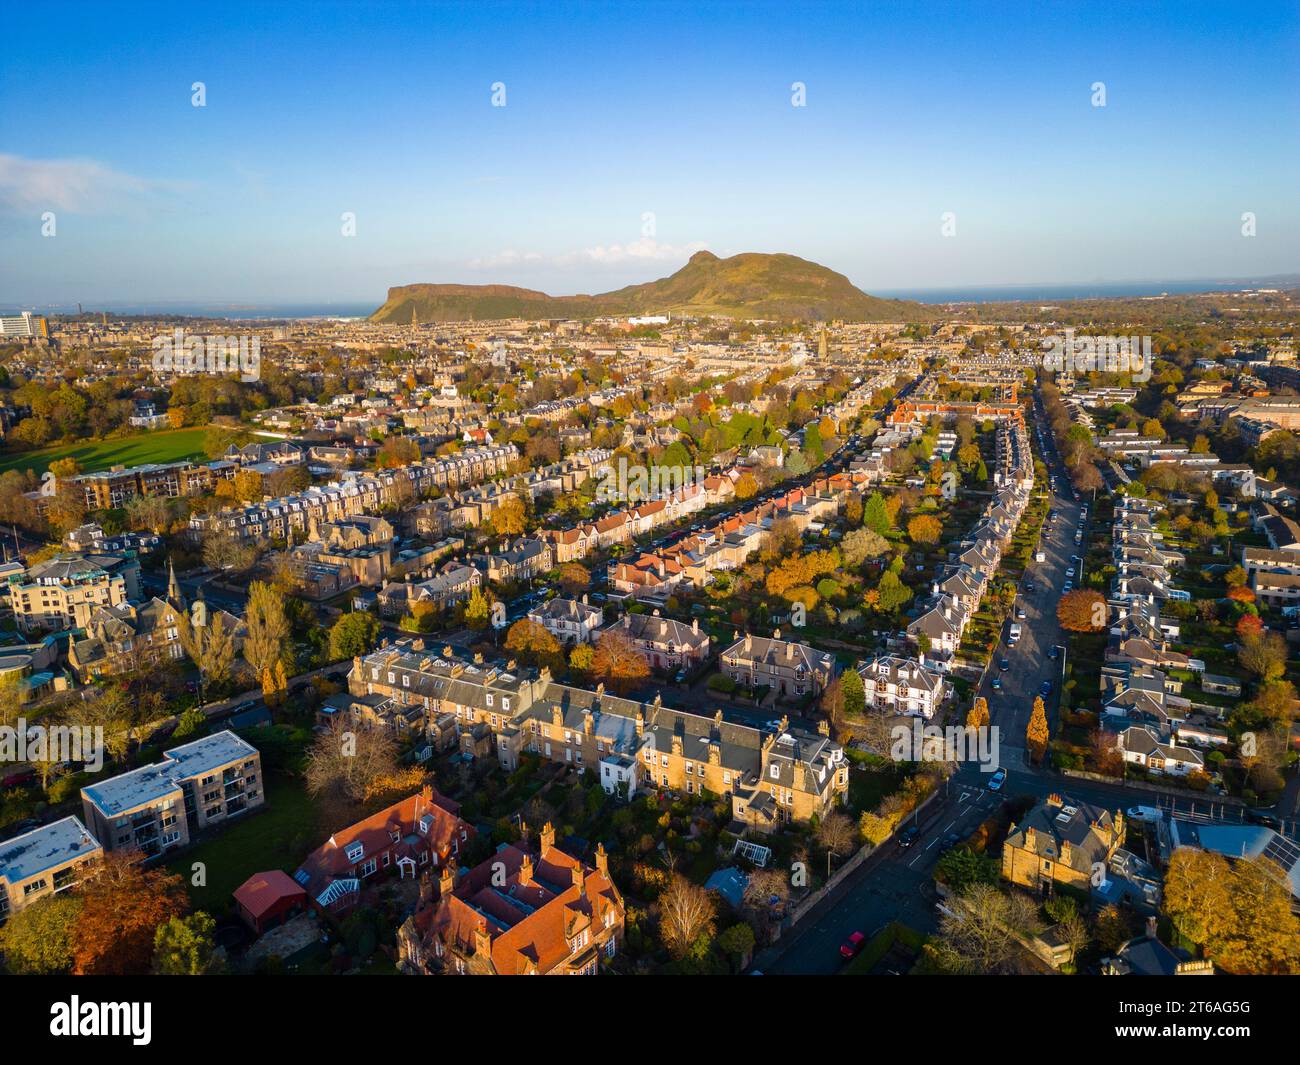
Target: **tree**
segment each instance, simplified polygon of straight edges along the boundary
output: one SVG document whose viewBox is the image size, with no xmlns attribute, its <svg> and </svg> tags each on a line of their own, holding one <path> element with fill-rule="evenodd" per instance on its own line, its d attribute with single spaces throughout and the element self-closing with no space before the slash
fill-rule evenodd
<svg viewBox="0 0 1300 1065">
<path fill-rule="evenodd" d="M 715 903 L 709 892 L 678 874 L 674 874 L 669 885 L 659 898 L 661 939 L 674 959 L 684 958 L 698 938 L 712 933 L 715 917 Z"/>
<path fill-rule="evenodd" d="M 558 583 L 561 590 L 568 596 L 576 596 L 588 590 L 591 583 L 591 573 L 587 568 L 576 562 L 568 562 L 559 567 L 558 576 Z"/>
<path fill-rule="evenodd" d="M 523 534 L 526 524 L 526 511 L 523 503 L 517 495 L 511 494 L 504 497 L 491 516 L 492 527 L 498 536 L 514 536 Z"/>
<path fill-rule="evenodd" d="M 209 914 L 200 911 L 185 917 L 174 916 L 158 926 L 155 932 L 153 970 L 158 975 L 202 975 L 210 972 L 213 966 L 215 921 Z"/>
<path fill-rule="evenodd" d="M 844 538 L 841 545 L 841 553 L 845 566 L 856 567 L 869 559 L 878 558 L 889 552 L 889 542 L 881 535 L 868 528 L 858 528 L 848 533 Z"/>
<path fill-rule="evenodd" d="M 1040 762 L 1046 753 L 1050 736 L 1047 724 L 1044 701 L 1039 695 L 1035 700 L 1026 733 L 1026 741 L 1027 747 L 1034 762 Z"/>
<path fill-rule="evenodd" d="M 1242 665 L 1264 681 L 1273 681 L 1281 678 L 1285 670 L 1288 651 L 1286 642 L 1279 634 L 1270 632 L 1263 634 L 1248 634 L 1240 640 L 1237 650 L 1239 660 Z"/>
<path fill-rule="evenodd" d="M 286 678 L 283 665 L 289 634 L 289 624 L 285 614 L 283 596 L 270 585 L 262 582 L 254 582 L 249 585 L 245 618 L 247 631 L 242 650 L 245 659 L 256 677 L 263 678 L 263 691 L 267 695 L 284 690 L 278 683 Z"/>
<path fill-rule="evenodd" d="M 865 527 L 883 537 L 889 532 L 893 525 L 883 497 L 879 491 L 874 491 L 868 499 L 864 507 L 863 516 L 863 522 Z"/>
<path fill-rule="evenodd" d="M 229 679 L 236 651 L 234 630 L 227 627 L 222 614 L 207 615 L 205 624 L 197 624 L 189 614 L 179 613 L 178 618 L 178 634 L 182 647 L 208 684 L 222 685 Z"/>
<path fill-rule="evenodd" d="M 314 797 L 326 797 L 360 803 L 388 790 L 387 783 L 400 769 L 396 742 L 389 730 L 376 728 L 350 728 L 345 722 L 335 722 L 320 734 L 313 746 L 308 750 L 304 775 L 308 792 Z"/>
<path fill-rule="evenodd" d="M 914 543 L 923 544 L 932 544 L 937 542 L 942 532 L 942 524 L 938 518 L 933 515 L 924 514 L 912 517 L 908 523 L 907 529 L 909 537 Z"/>
<path fill-rule="evenodd" d="M 911 599 L 913 595 L 912 589 L 901 582 L 895 572 L 889 570 L 882 577 L 876 588 L 878 609 L 885 613 L 893 613 Z"/>
<path fill-rule="evenodd" d="M 972 729 L 976 729 L 988 726 L 990 722 L 990 716 L 986 699 L 982 697 L 977 697 L 967 715 L 966 726 Z"/>
<path fill-rule="evenodd" d="M 592 665 L 592 672 L 613 687 L 616 692 L 625 693 L 649 675 L 649 668 L 645 659 L 626 636 L 619 632 L 610 630 L 604 633 L 598 639 Z"/>
<path fill-rule="evenodd" d="M 376 453 L 376 465 L 378 469 L 393 468 L 409 465 L 420 460 L 421 454 L 418 443 L 410 437 L 390 436 L 385 440 Z"/>
<path fill-rule="evenodd" d="M 517 656 L 520 661 L 532 665 L 543 665 L 557 673 L 564 664 L 564 652 L 557 638 L 543 626 L 525 617 L 514 623 L 509 630 L 505 642 L 505 648 Z"/>
<path fill-rule="evenodd" d="M 113 851 L 105 854 L 95 875 L 80 888 L 83 909 L 76 924 L 73 972 L 77 975 L 127 975 L 147 973 L 153 956 L 155 931 L 159 925 L 184 911 L 185 899 L 181 878 L 161 868 L 146 869 L 140 866 L 140 853 Z"/>
<path fill-rule="evenodd" d="M 1300 971 L 1300 920 L 1291 912 L 1289 888 L 1279 868 L 1268 859 L 1239 858 L 1230 862 L 1218 853 L 1180 847 L 1171 857 L 1165 879 L 1163 907 L 1182 936 L 1199 945 L 1222 968 L 1236 974 L 1294 974 Z"/>
<path fill-rule="evenodd" d="M 848 669 L 840 676 L 843 700 L 843 712 L 850 717 L 860 717 L 865 713 L 866 709 L 865 689 L 862 677 L 855 669 Z"/>
<path fill-rule="evenodd" d="M 740 500 L 746 500 L 754 497 L 758 491 L 758 482 L 752 473 L 745 472 L 737 479 L 734 490 L 736 498 Z"/>
<path fill-rule="evenodd" d="M 1101 631 L 1105 627 L 1108 613 L 1105 597 L 1098 592 L 1090 589 L 1077 589 L 1064 594 L 1058 602 L 1057 611 L 1058 620 L 1062 628 L 1070 631 L 1088 633 Z"/>
<path fill-rule="evenodd" d="M 575 672 L 585 674 L 590 673 L 594 667 L 595 650 L 590 644 L 579 643 L 570 650 L 569 657 L 569 667 Z"/>
<path fill-rule="evenodd" d="M 733 972 L 742 967 L 753 953 L 756 942 L 754 931 L 748 923 L 740 922 L 726 929 L 718 936 L 717 945 L 731 959 Z"/>
<path fill-rule="evenodd" d="M 82 900 L 74 894 L 64 893 L 41 899 L 12 915 L 0 929 L 0 949 L 4 955 L 7 969 L 11 974 L 44 975 L 66 974 L 73 965 L 76 926 L 82 909 Z"/>
<path fill-rule="evenodd" d="M 373 615 L 363 611 L 355 611 L 342 616 L 329 630 L 329 650 L 331 658 L 336 661 L 364 655 L 370 652 L 375 645 L 379 631 L 379 622 Z"/>
<path fill-rule="evenodd" d="M 836 810 L 830 812 L 820 820 L 817 830 L 818 841 L 824 849 L 833 855 L 841 855 L 852 849 L 858 838 L 857 828 L 851 819 L 842 812 Z"/>
<path fill-rule="evenodd" d="M 465 624 L 470 628 L 476 631 L 487 629 L 491 613 L 491 605 L 488 595 L 479 589 L 474 587 L 466 604 L 464 615 Z"/>
<path fill-rule="evenodd" d="M 1015 973 L 1021 971 L 1024 952 L 1019 937 L 1036 931 L 1035 904 L 1025 896 L 1004 894 L 997 886 L 977 882 L 963 894 L 950 898 L 948 906 L 952 913 L 941 918 L 939 932 L 933 942 L 935 954 L 944 971 L 982 975 Z"/>
</svg>

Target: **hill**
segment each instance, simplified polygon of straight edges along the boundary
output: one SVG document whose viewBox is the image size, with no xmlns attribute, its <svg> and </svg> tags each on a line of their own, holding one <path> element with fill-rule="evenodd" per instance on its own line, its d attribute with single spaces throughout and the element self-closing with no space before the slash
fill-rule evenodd
<svg viewBox="0 0 1300 1065">
<path fill-rule="evenodd" d="M 912 301 L 882 299 L 860 291 L 845 276 L 818 264 L 787 254 L 743 253 L 724 259 L 704 250 L 694 254 L 685 266 L 668 277 L 597 295 L 552 296 L 539 291 L 503 285 L 415 284 L 390 288 L 386 302 L 371 317 L 372 322 L 391 323 L 430 322 L 524 318 L 584 318 L 671 312 L 680 315 L 715 315 L 740 318 L 911 322 L 929 320 L 935 311 Z"/>
</svg>

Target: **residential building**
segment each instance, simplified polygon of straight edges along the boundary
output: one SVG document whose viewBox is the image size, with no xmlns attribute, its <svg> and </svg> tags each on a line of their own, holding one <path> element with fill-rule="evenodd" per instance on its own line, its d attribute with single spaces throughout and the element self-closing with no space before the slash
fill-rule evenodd
<svg viewBox="0 0 1300 1065">
<path fill-rule="evenodd" d="M 778 696 L 792 698 L 820 694 L 838 672 L 834 655 L 794 641 L 782 640 L 778 629 L 771 639 L 747 634 L 721 653 L 719 661 L 720 669 L 734 681 L 746 687 L 774 689 Z"/>
<path fill-rule="evenodd" d="M 74 886 L 86 876 L 89 869 L 103 854 L 103 849 L 78 817 L 69 816 L 0 843 L 0 925 L 31 903 Z"/>
<path fill-rule="evenodd" d="M 642 656 L 651 668 L 674 672 L 681 669 L 691 670 L 701 665 L 709 658 L 711 639 L 709 635 L 700 631 L 698 618 L 688 624 L 660 616 L 660 610 L 655 609 L 652 614 L 625 614 L 603 630 L 624 636 Z"/>
<path fill-rule="evenodd" d="M 1094 867 L 1099 863 L 1107 866 L 1124 841 L 1125 826 L 1122 812 L 1111 813 L 1104 809 L 1054 794 L 1030 810 L 1019 824 L 1012 824 L 1002 850 L 1002 877 L 1011 883 L 1043 894 L 1050 893 L 1059 885 L 1089 892 Z"/>
<path fill-rule="evenodd" d="M 462 975 L 596 975 L 617 953 L 624 927 L 625 911 L 623 900 L 609 873 L 607 854 L 598 845 L 594 868 L 556 848 L 553 826 L 544 825 L 535 851 L 526 842 L 503 846 L 487 861 L 458 876 L 452 865 L 443 869 L 437 903 L 421 909 L 402 926 L 398 936 L 400 963 L 411 972 Z"/>
<path fill-rule="evenodd" d="M 603 612 L 600 607 L 589 605 L 587 596 L 583 595 L 581 601 L 564 598 L 551 599 L 533 608 L 527 615 L 528 619 L 542 626 L 566 646 L 593 642 L 594 636 L 603 621 Z"/>
<path fill-rule="evenodd" d="M 222 731 L 165 751 L 163 761 L 81 788 L 83 814 L 90 831 L 109 851 L 138 850 L 150 856 L 187 845 L 197 833 L 264 803 L 259 751 L 230 731 Z"/>
<path fill-rule="evenodd" d="M 452 867 L 476 831 L 458 816 L 459 805 L 429 787 L 334 834 L 305 859 L 292 878 L 305 890 L 311 903 L 320 911 L 336 918 L 352 910 L 360 901 L 364 883 L 370 878 L 395 873 L 400 878 L 416 878 L 430 869 Z"/>
</svg>

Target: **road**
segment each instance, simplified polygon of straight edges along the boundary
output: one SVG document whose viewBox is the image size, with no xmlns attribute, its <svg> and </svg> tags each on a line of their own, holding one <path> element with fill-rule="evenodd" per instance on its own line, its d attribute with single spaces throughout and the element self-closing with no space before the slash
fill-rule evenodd
<svg viewBox="0 0 1300 1065">
<path fill-rule="evenodd" d="M 1078 585 L 1077 558 L 1085 554 L 1088 536 L 1080 502 L 1074 499 L 1062 466 L 1056 461 L 1046 429 L 1040 446 L 1050 474 L 1057 477 L 1057 489 L 1051 493 L 1050 507 L 1057 516 L 1055 523 L 1045 521 L 1040 543 L 1046 561 L 1032 563 L 1022 580 L 1018 602 L 1027 616 L 1017 620 L 1023 635 L 1014 645 L 1006 643 L 1010 624 L 1005 625 L 991 665 L 978 690 L 988 701 L 991 724 L 998 729 L 1001 766 L 1025 767 L 1025 736 L 1034 701 L 1044 682 L 1052 682 L 1052 691 L 1045 699 L 1051 725 L 1061 690 L 1064 657 L 1051 658 L 1052 648 L 1066 644 L 1055 611 L 1067 579 L 1072 578 Z M 1076 531 L 1082 532 L 1082 544 L 1075 544 Z M 1028 582 L 1034 583 L 1034 592 L 1025 591 Z M 999 667 L 1004 660 L 1009 666 L 1004 670 Z"/>
<path fill-rule="evenodd" d="M 1036 592 L 1021 596 L 1027 617 L 1020 622 L 1024 634 L 1014 647 L 1001 642 L 980 690 L 989 701 L 991 722 L 1000 728 L 999 763 L 1008 773 L 999 792 L 989 791 L 990 774 L 974 763 L 964 763 L 917 820 L 918 837 L 905 849 L 892 839 L 870 856 L 775 946 L 760 952 L 752 965 L 758 971 L 775 974 L 833 974 L 843 966 L 838 947 L 856 930 L 868 935 L 891 920 L 899 920 L 923 933 L 938 927 L 932 872 L 949 835 L 966 837 L 1005 800 L 1028 795 L 1040 800 L 1055 792 L 1114 811 L 1138 805 L 1155 806 L 1189 820 L 1244 821 L 1244 809 L 1208 797 L 1167 795 L 1103 782 L 1069 778 L 1026 762 L 1024 736 L 1034 697 L 1045 679 L 1053 680 L 1052 704 L 1059 694 L 1063 660 L 1048 658 L 1049 648 L 1063 643 L 1055 609 L 1073 555 L 1085 555 L 1084 546 L 1074 544 L 1074 531 L 1080 527 L 1082 503 L 1059 493 L 1071 491 L 1046 430 L 1042 456 L 1059 485 L 1050 505 L 1060 516 L 1043 537 L 1046 561 L 1033 564 L 1025 578 L 1035 581 Z M 1003 656 L 1010 662 L 1007 671 L 997 669 Z M 1000 691 L 991 688 L 994 675 L 1000 678 Z"/>
</svg>

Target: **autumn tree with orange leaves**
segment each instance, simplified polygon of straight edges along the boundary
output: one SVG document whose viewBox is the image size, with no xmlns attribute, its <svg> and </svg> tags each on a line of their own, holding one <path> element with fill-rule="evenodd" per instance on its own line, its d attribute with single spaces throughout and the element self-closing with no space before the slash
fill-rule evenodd
<svg viewBox="0 0 1300 1065">
<path fill-rule="evenodd" d="M 1105 598 L 1099 592 L 1089 589 L 1079 589 L 1067 593 L 1059 600 L 1057 608 L 1058 621 L 1065 630 L 1076 632 L 1097 632 L 1104 628 L 1108 614 Z"/>
<path fill-rule="evenodd" d="M 626 636 L 616 631 L 606 631 L 598 640 L 592 665 L 592 672 L 620 694 L 624 694 L 649 675 L 649 668 L 645 659 Z"/>
<path fill-rule="evenodd" d="M 83 903 L 74 934 L 73 973 L 77 975 L 128 975 L 148 972 L 153 958 L 155 933 L 160 924 L 184 913 L 187 907 L 181 878 L 160 868 L 145 869 L 140 865 L 141 855 L 137 852 L 108 852 L 96 872 L 78 891 Z"/>
</svg>

